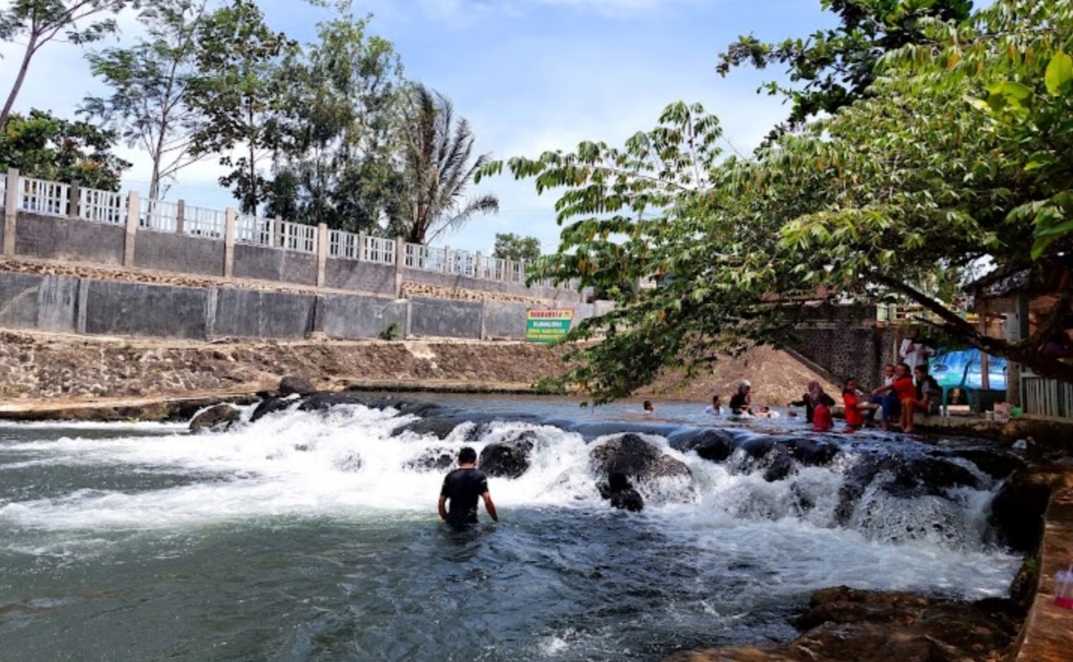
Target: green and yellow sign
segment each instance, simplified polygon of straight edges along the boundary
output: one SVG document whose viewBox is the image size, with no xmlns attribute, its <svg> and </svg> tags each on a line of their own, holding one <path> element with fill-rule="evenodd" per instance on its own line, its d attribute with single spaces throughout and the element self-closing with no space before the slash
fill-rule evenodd
<svg viewBox="0 0 1073 662">
<path fill-rule="evenodd" d="M 551 342 L 561 339 L 569 331 L 574 311 L 570 309 L 562 310 L 537 310 L 531 309 L 527 311 L 526 341 L 533 342 Z"/>
</svg>

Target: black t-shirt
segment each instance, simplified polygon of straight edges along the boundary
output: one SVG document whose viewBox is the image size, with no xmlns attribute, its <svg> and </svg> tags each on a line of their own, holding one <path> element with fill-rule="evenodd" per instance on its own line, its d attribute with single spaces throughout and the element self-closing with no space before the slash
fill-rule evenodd
<svg viewBox="0 0 1073 662">
<path fill-rule="evenodd" d="M 449 499 L 447 520 L 451 525 L 477 524 L 477 509 L 479 497 L 488 491 L 487 477 L 482 471 L 470 468 L 453 470 L 445 478 L 440 495 Z"/>
<path fill-rule="evenodd" d="M 739 392 L 733 395 L 730 401 L 729 406 L 731 413 L 740 413 L 741 411 L 746 410 L 750 407 L 749 399 L 747 394 Z"/>
</svg>

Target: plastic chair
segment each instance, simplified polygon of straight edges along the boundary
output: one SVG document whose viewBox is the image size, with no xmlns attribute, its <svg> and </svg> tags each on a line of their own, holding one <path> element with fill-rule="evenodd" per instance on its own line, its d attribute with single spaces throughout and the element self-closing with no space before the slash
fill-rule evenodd
<svg viewBox="0 0 1073 662">
<path fill-rule="evenodd" d="M 968 351 L 948 352 L 940 356 L 934 357 L 929 361 L 932 367 L 931 371 L 942 391 L 940 406 L 940 414 L 948 417 L 948 404 L 950 390 L 959 389 L 965 394 L 966 401 L 971 407 L 972 401 L 971 392 L 967 387 L 968 375 L 973 365 L 978 359 L 979 350 L 966 350 Z M 935 375 L 939 371 L 935 369 L 937 365 L 948 366 L 955 366 L 959 363 L 958 359 L 965 361 L 960 374 L 955 373 L 951 374 Z"/>
</svg>

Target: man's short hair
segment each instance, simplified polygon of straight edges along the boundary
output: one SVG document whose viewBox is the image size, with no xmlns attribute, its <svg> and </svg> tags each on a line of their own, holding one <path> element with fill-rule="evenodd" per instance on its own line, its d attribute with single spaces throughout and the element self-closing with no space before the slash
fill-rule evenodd
<svg viewBox="0 0 1073 662">
<path fill-rule="evenodd" d="M 919 371 L 926 376 L 929 375 L 929 366 L 926 364 L 919 364 L 913 369 Z"/>
<path fill-rule="evenodd" d="M 458 462 L 461 464 L 471 464 L 475 463 L 477 459 L 477 455 L 474 449 L 467 446 L 460 449 L 458 456 Z"/>
</svg>

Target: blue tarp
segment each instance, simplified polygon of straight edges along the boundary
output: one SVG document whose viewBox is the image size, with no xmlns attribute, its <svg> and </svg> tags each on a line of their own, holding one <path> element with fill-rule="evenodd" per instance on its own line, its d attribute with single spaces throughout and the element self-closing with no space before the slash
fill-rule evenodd
<svg viewBox="0 0 1073 662">
<path fill-rule="evenodd" d="M 961 387 L 969 389 L 982 389 L 981 351 L 977 349 L 948 351 L 941 350 L 929 360 L 931 374 L 942 387 Z M 1006 359 L 989 356 L 989 389 L 994 390 L 1006 390 Z"/>
</svg>

